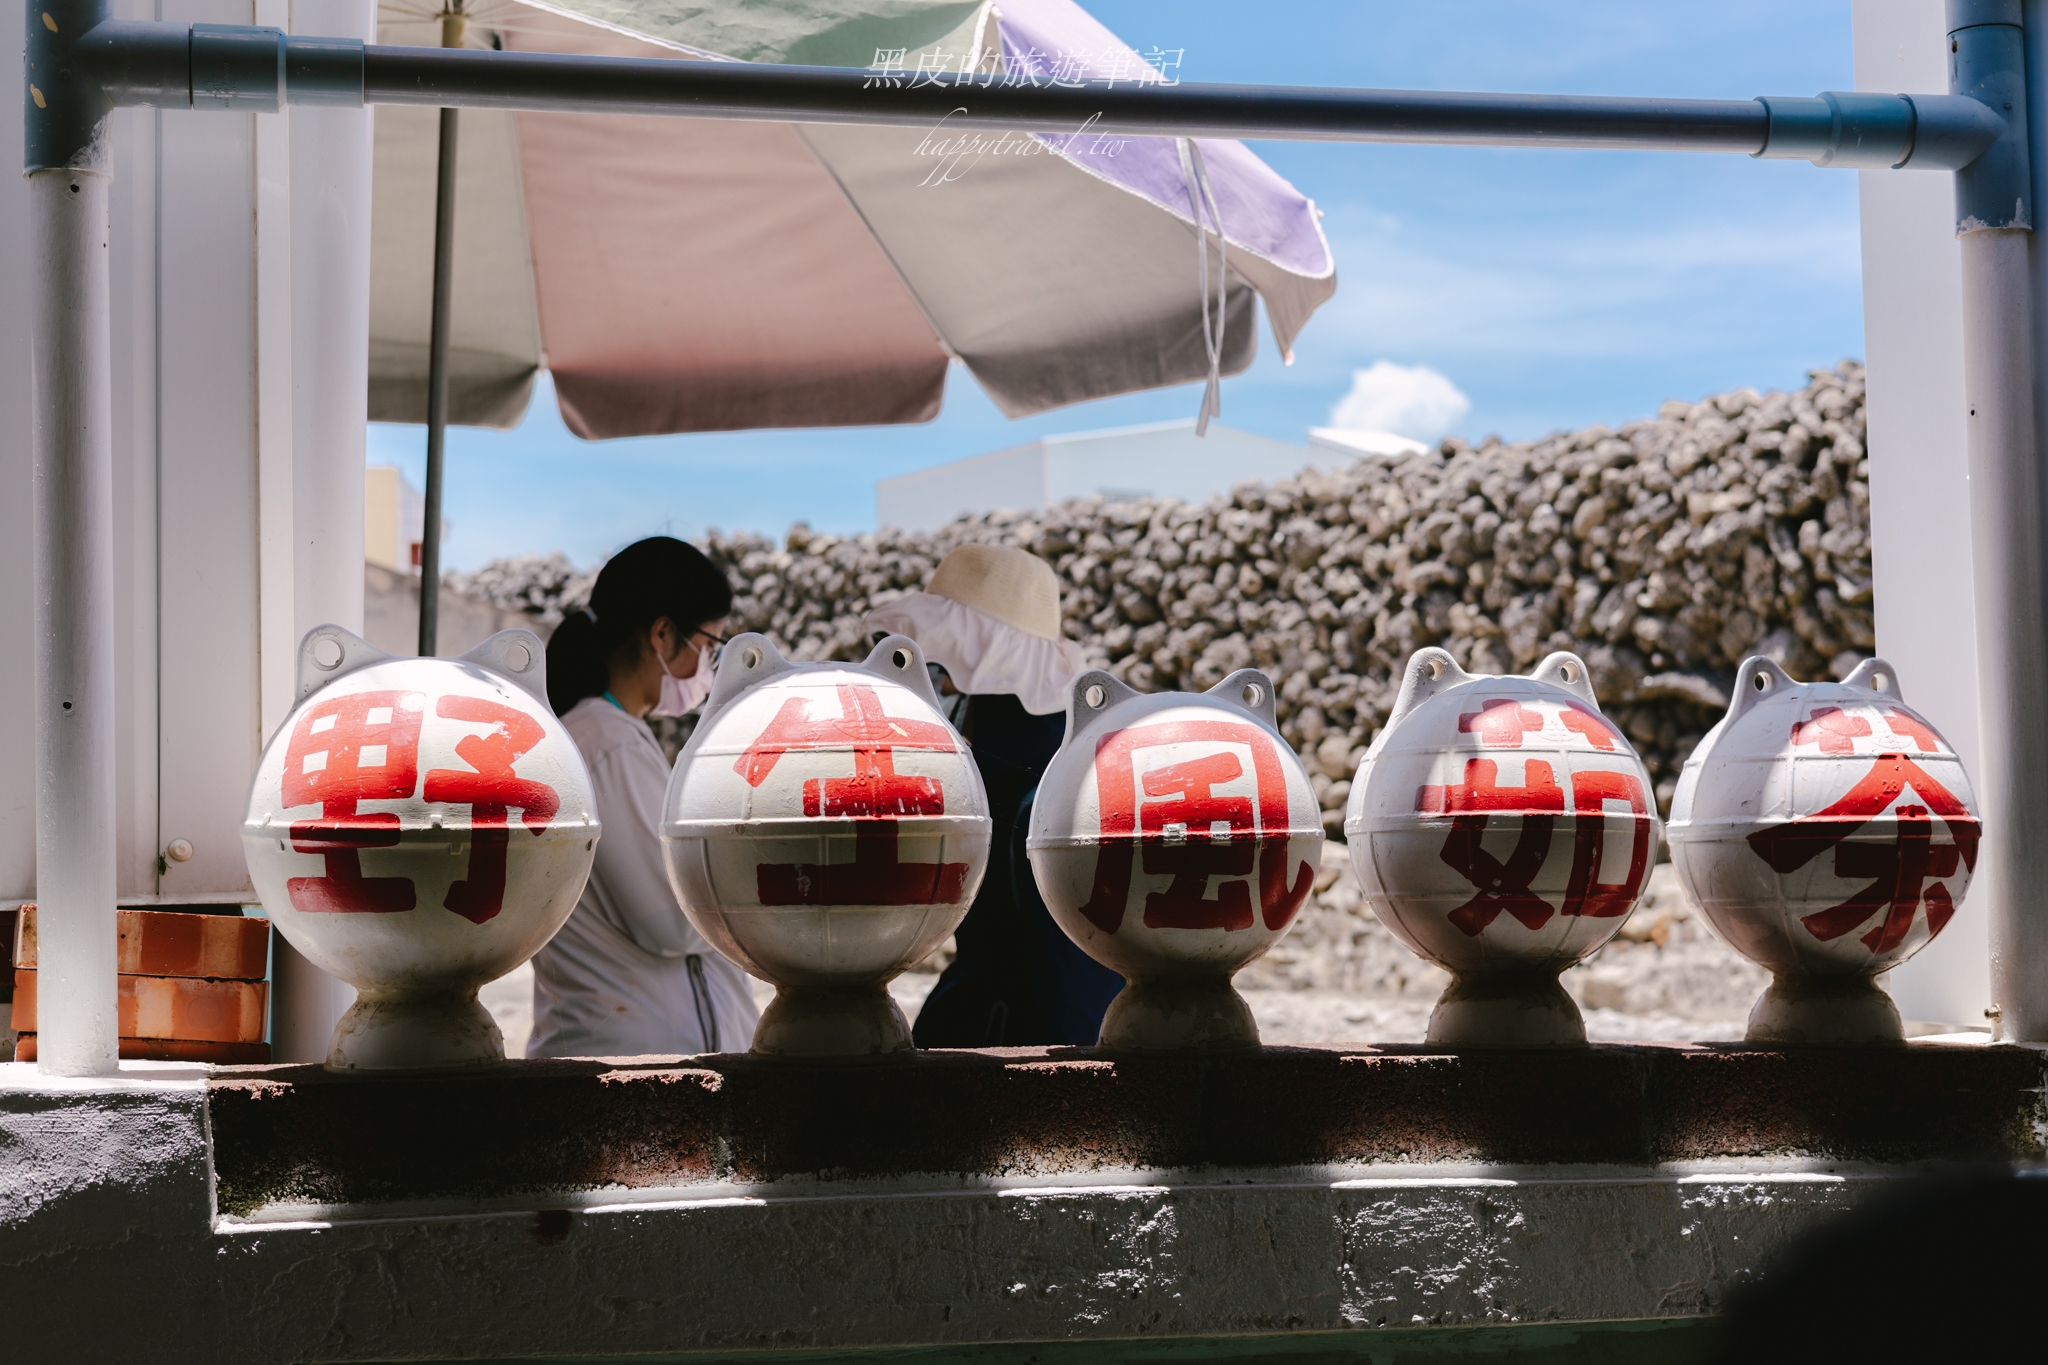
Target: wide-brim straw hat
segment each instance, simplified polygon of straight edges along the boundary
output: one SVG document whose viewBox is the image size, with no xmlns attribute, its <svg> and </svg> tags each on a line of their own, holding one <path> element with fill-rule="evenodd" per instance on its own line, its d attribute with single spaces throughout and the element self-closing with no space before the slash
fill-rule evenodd
<svg viewBox="0 0 2048 1365">
<path fill-rule="evenodd" d="M 958 547 L 946 556 L 928 584 L 927 592 L 949 598 L 1042 639 L 1062 639 L 1059 585 L 1056 573 L 1048 563 L 1029 552 L 1011 547 L 974 544 Z"/>
<path fill-rule="evenodd" d="M 969 695 L 1015 694 L 1028 712 L 1044 715 L 1067 709 L 1067 690 L 1086 664 L 1079 646 L 1063 637 L 1058 577 L 1050 565 L 1023 549 L 976 544 L 958 547 L 945 557 L 924 592 L 911 593 L 871 611 L 864 620 L 868 630 L 904 633 L 917 641 L 928 659 L 944 667 L 958 690 Z"/>
</svg>

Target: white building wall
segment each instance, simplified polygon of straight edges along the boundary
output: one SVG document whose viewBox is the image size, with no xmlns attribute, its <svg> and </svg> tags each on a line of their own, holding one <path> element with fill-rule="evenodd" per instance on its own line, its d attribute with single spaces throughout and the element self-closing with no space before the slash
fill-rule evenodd
<svg viewBox="0 0 2048 1365">
<path fill-rule="evenodd" d="M 1206 437 L 1196 437 L 1192 420 L 1051 437 L 876 483 L 878 525 L 929 531 L 962 514 L 1005 509 L 1034 509 L 1073 498 L 1172 497 L 1198 503 L 1247 479 L 1270 480 L 1291 476 L 1310 464 L 1346 463 L 1356 456 L 1327 454 L 1212 423 Z"/>
<path fill-rule="evenodd" d="M 168 901 L 248 895 L 248 878 L 237 831 L 260 744 L 256 314 L 255 115 L 166 110 L 158 116 L 161 175 L 156 223 L 162 269 L 154 321 L 159 375 L 158 478 L 159 741 L 164 817 L 157 846 L 179 837 L 192 842 L 194 857 L 168 866 L 155 886 L 122 886 L 124 896 L 155 892 Z M 164 17 L 225 24 L 253 22 L 250 0 L 180 0 Z M 114 236 L 146 229 L 115 219 Z"/>
<path fill-rule="evenodd" d="M 113 119 L 112 259 L 116 616 L 118 894 L 125 903 L 215 901 L 249 894 L 238 829 L 261 742 L 290 705 L 298 636 L 322 621 L 362 628 L 362 478 L 366 401 L 370 113 L 317 108 L 262 116 L 201 111 L 118 110 Z M 15 326 L 0 333 L 0 577 L 17 587 L 0 599 L 0 631 L 15 647 L 0 651 L 0 905 L 34 897 L 33 570 L 28 334 Z M 280 26 L 367 37 L 373 29 L 371 0 L 116 0 L 116 17 Z M 308 981 L 280 943 L 279 1058 L 317 1057 L 349 993 L 315 973 Z M 26 192 L 20 176 L 0 176 L 0 259 L 26 259 Z M 0 145 L 21 146 L 21 64 L 0 61 Z M 17 320 L 28 315 L 26 274 L 0 270 L 0 307 Z M 159 852 L 176 837 L 192 842 L 194 857 L 159 867 Z"/>
<path fill-rule="evenodd" d="M 114 114 L 111 261 L 111 292 L 115 317 L 112 354 L 115 562 L 115 660 L 117 669 L 116 800 L 117 888 L 122 895 L 155 894 L 158 847 L 159 745 L 157 569 L 159 560 L 158 411 L 157 333 L 154 323 L 158 286 L 157 238 L 147 227 L 155 221 L 158 200 L 157 115 L 152 110 L 124 109 Z M 124 17 L 144 17 L 154 12 L 154 1 L 117 10 Z M 23 895 L 32 895 L 32 870 Z"/>
<path fill-rule="evenodd" d="M 927 531 L 965 513 L 1000 508 L 1034 508 L 1045 504 L 1044 463 L 1039 443 L 1034 442 L 876 483 L 877 526 Z"/>
<path fill-rule="evenodd" d="M 1904 696 L 1942 729 L 1972 771 L 1978 770 L 1979 738 L 1961 334 L 1960 255 L 1956 240 L 1953 178 L 1946 173 L 1859 171 L 1865 319 L 1877 647 L 1897 670 Z M 1984 894 L 1975 890 L 1938 939 L 1891 975 L 1887 984 L 1905 1018 L 1982 1026 L 1990 1003 L 1989 910 Z M 1934 0 L 1855 0 L 1853 12 L 1856 84 L 1859 89 L 1909 93 L 1947 93 L 1945 8 Z M 2001 837 L 1994 812 L 1985 838 Z"/>
<path fill-rule="evenodd" d="M 26 703 L 33 687 L 34 577 L 30 410 L 30 348 L 25 320 L 30 314 L 28 273 L 18 264 L 29 259 L 26 183 L 19 173 L 0 174 L 0 263 L 0 316 L 12 320 L 0 330 L 0 581 L 9 587 L 0 597 L 0 762 L 0 905 L 32 896 L 35 841 L 34 731 Z M 0 61 L 0 152 L 23 146 L 21 61 Z M 7 51 L 19 52 L 19 43 L 10 40 Z"/>
<path fill-rule="evenodd" d="M 1350 463 L 1346 457 L 1319 456 L 1307 448 L 1212 423 L 1205 438 L 1196 436 L 1192 420 L 1119 431 L 1046 438 L 1048 502 L 1099 495 L 1167 497 L 1198 503 L 1245 480 L 1269 481 L 1291 476 L 1312 463 Z"/>
</svg>

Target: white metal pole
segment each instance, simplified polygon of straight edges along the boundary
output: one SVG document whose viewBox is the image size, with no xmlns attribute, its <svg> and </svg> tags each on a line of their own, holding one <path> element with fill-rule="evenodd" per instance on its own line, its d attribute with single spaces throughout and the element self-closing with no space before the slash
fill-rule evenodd
<svg viewBox="0 0 2048 1365">
<path fill-rule="evenodd" d="M 300 105 L 290 113 L 293 418 L 294 572 L 297 593 L 293 643 L 308 629 L 330 622 L 361 635 L 364 585 L 364 443 L 366 434 L 371 173 L 371 108 Z M 277 1062 L 323 1062 L 332 1046 L 333 1027 L 356 997 L 353 988 L 321 971 L 278 936 L 273 939 L 272 1059 Z M 373 0 L 292 0 L 292 32 L 374 41 L 376 16 Z"/>
<path fill-rule="evenodd" d="M 118 1069 L 114 708 L 112 462 L 109 219 L 105 113 L 70 68 L 68 40 L 105 16 L 104 3 L 28 5 L 28 70 L 31 104 L 26 163 L 32 228 L 32 362 L 36 596 L 37 894 L 38 911 L 37 1056 L 45 1073 L 94 1075 Z"/>
<path fill-rule="evenodd" d="M 1950 91 L 1978 99 L 2007 121 L 2006 132 L 1956 179 L 1980 723 L 1979 793 L 1990 830 L 1977 871 L 1991 912 L 1991 972 L 1997 1037 L 2007 1040 L 2048 1041 L 2048 585 L 2044 585 L 2044 487 L 2034 391 L 2034 319 L 2030 273 L 2033 192 L 2027 119 L 2027 82 L 2021 0 L 1947 0 Z"/>
<path fill-rule="evenodd" d="M 1993 831 L 1979 869 L 1991 914 L 1992 977 L 2000 1038 L 2048 1040 L 2048 992 L 2041 991 L 2043 973 L 2026 965 L 2048 963 L 2048 918 L 2042 914 L 2044 888 L 2048 888 L 2048 629 L 2042 577 L 2042 495 L 2033 389 L 2033 351 L 2028 262 L 2030 231 L 1987 228 L 1961 236 L 1963 333 L 1980 712 L 1984 721 L 1978 790 Z"/>
</svg>

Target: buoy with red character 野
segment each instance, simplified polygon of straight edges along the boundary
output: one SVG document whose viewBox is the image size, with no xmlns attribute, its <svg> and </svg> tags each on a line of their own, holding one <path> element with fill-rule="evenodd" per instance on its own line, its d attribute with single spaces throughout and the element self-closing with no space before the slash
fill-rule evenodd
<svg viewBox="0 0 2048 1365">
<path fill-rule="evenodd" d="M 337 1071 L 418 1070 L 488 1065 L 505 1059 L 499 1029 L 477 998 L 477 988 L 525 962 L 551 938 L 573 909 L 587 879 L 600 831 L 591 783 L 580 752 L 546 701 L 544 648 L 530 631 L 503 631 L 458 658 L 398 658 L 331 624 L 309 632 L 300 645 L 298 704 L 265 748 L 254 775 L 242 835 L 252 883 L 276 929 L 314 965 L 357 988 L 358 997 L 336 1026 L 327 1067 Z"/>
</svg>

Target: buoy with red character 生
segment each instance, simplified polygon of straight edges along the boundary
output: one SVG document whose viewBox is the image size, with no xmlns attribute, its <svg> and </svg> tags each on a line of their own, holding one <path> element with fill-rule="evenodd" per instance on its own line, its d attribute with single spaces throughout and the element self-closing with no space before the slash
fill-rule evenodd
<svg viewBox="0 0 2048 1365">
<path fill-rule="evenodd" d="M 671 884 L 689 920 L 722 955 L 778 989 L 755 1031 L 753 1052 L 774 1057 L 884 1057 L 911 1052 L 911 1029 L 887 990 L 888 981 L 935 950 L 967 914 L 986 868 L 992 823 L 981 778 L 964 741 L 942 717 L 921 650 L 905 636 L 885 637 L 862 663 L 796 663 L 783 658 L 765 636 L 749 633 L 728 641 L 704 712 L 670 777 L 660 834 Z"/>
</svg>

